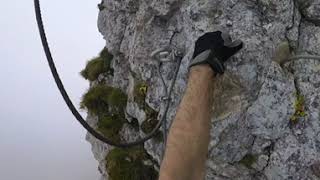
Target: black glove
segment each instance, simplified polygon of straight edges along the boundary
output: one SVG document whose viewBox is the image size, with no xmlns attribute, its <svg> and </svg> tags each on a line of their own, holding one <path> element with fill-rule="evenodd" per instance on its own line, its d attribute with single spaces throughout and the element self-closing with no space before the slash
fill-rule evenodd
<svg viewBox="0 0 320 180">
<path fill-rule="evenodd" d="M 190 67 L 201 64 L 209 64 L 215 73 L 216 72 L 223 75 L 225 68 L 223 64 L 226 61 L 232 56 L 238 52 L 243 46 L 243 42 L 239 40 L 233 41 L 232 40 L 229 34 L 225 33 L 220 32 L 222 31 L 217 31 L 215 32 L 210 32 L 205 34 L 198 39 L 195 44 L 195 50 L 193 55 L 193 59 L 190 64 L 189 67 Z"/>
</svg>

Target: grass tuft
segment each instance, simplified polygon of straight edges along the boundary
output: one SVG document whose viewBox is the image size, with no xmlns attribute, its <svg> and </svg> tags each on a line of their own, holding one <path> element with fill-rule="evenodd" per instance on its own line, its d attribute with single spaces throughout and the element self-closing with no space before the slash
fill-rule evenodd
<svg viewBox="0 0 320 180">
<path fill-rule="evenodd" d="M 100 52 L 99 57 L 94 58 L 87 62 L 85 69 L 80 72 L 81 76 L 86 79 L 90 81 L 98 80 L 97 79 L 101 73 L 106 73 L 112 75 L 113 75 L 114 71 L 111 67 L 111 62 L 113 58 L 113 55 L 110 54 L 106 48 L 105 48 Z"/>
<path fill-rule="evenodd" d="M 117 88 L 113 88 L 108 95 L 108 96 L 107 100 L 109 105 L 111 106 L 113 111 L 117 111 L 117 112 L 121 111 L 125 108 L 127 101 L 127 95 L 121 91 L 121 90 Z"/>
<path fill-rule="evenodd" d="M 79 73 L 82 75 L 83 79 L 84 78 L 90 81 L 93 81 L 97 79 L 100 74 L 105 72 L 104 65 L 104 63 L 101 57 L 97 57 L 87 62 L 86 68 Z"/>
<path fill-rule="evenodd" d="M 305 101 L 304 96 L 300 94 L 296 94 L 296 100 L 294 104 L 295 112 L 291 117 L 290 119 L 290 123 L 295 124 L 297 124 L 300 118 L 305 117 L 307 115 L 305 111 Z"/>
<path fill-rule="evenodd" d="M 104 136 L 109 138 L 113 141 L 116 142 L 121 140 L 119 134 L 120 130 L 121 130 L 124 123 L 126 122 L 124 117 L 122 117 L 118 115 L 112 115 L 114 116 L 109 115 L 105 115 L 100 118 L 99 119 L 97 126 L 98 124 L 98 131 L 102 133 Z"/>
<path fill-rule="evenodd" d="M 114 141 L 120 141 L 119 131 L 120 131 L 123 125 L 126 121 L 124 111 L 126 105 L 127 99 L 127 95 L 121 91 L 121 89 L 110 87 L 104 84 L 98 84 L 98 85 L 91 87 L 88 91 L 83 97 L 81 102 L 80 107 L 98 116 L 99 120 L 98 121 L 98 130 L 105 136 L 112 139 Z"/>
<path fill-rule="evenodd" d="M 149 160 L 149 156 L 144 149 L 140 146 L 136 147 L 134 147 L 126 149 L 116 148 L 110 151 L 106 157 L 107 165 L 106 169 L 107 169 L 109 175 L 112 180 L 156 180 L 158 176 L 158 174 L 156 170 L 150 165 L 145 165 L 144 162 L 145 161 Z"/>
<path fill-rule="evenodd" d="M 159 121 L 158 119 L 157 121 L 158 114 L 159 113 L 151 108 L 152 107 L 146 106 L 145 111 L 146 115 L 146 119 L 141 125 L 141 130 L 146 134 L 151 133 L 154 128 L 155 128 Z M 163 141 L 163 134 L 159 129 L 154 137 L 154 139 L 158 141 L 159 142 Z"/>
<path fill-rule="evenodd" d="M 136 84 L 134 88 L 134 100 L 139 106 L 141 108 L 145 107 L 146 105 L 145 99 L 147 94 L 148 88 L 147 84 L 143 82 L 140 82 Z"/>
<path fill-rule="evenodd" d="M 109 95 L 113 88 L 102 84 L 98 84 L 98 85 L 91 87 L 88 91 L 88 92 L 83 95 L 82 100 L 80 104 L 80 108 L 83 109 L 85 109 L 90 112 L 96 115 L 97 115 L 108 110 L 108 101 Z"/>
</svg>

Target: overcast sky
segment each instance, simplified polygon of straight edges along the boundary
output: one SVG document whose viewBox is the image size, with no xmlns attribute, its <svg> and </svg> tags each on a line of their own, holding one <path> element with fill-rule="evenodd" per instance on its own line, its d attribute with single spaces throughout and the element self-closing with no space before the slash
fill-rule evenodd
<svg viewBox="0 0 320 180">
<path fill-rule="evenodd" d="M 48 68 L 42 48 L 35 20 L 32 0 L 10 0 L 1 2 L 0 11 L 0 114 L 0 180 L 94 180 L 98 179 L 97 161 L 94 160 L 90 144 L 85 141 L 85 132 L 72 116 L 59 93 Z M 78 106 L 81 96 L 88 87 L 88 83 L 79 76 L 79 72 L 85 65 L 86 61 L 96 55 L 104 47 L 104 40 L 98 31 L 96 23 L 98 10 L 96 6 L 101 0 L 70 0 L 66 1 L 58 0 L 42 0 L 41 4 L 49 43 L 57 66 L 66 88 L 74 103 Z"/>
</svg>

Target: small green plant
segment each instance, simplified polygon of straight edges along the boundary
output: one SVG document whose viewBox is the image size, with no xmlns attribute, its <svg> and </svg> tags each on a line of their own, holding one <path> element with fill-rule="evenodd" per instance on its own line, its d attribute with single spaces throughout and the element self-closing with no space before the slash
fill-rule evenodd
<svg viewBox="0 0 320 180">
<path fill-rule="evenodd" d="M 100 51 L 99 57 L 94 58 L 87 62 L 85 69 L 80 72 L 83 78 L 88 79 L 86 80 L 92 81 L 97 80 L 100 74 L 105 73 L 109 73 L 107 74 L 113 75 L 113 70 L 111 67 L 111 62 L 113 58 L 113 57 L 108 51 L 105 47 L 101 52 Z"/>
<path fill-rule="evenodd" d="M 146 134 L 147 134 L 151 133 L 154 128 L 155 128 L 159 121 L 155 119 L 148 119 L 150 120 L 145 120 L 141 125 L 141 130 Z M 163 133 L 159 130 L 157 130 L 156 135 L 155 133 L 154 139 L 158 141 L 159 142 L 163 141 Z"/>
<path fill-rule="evenodd" d="M 97 125 L 98 127 L 98 131 L 102 133 L 105 137 L 107 137 L 115 142 L 117 142 L 121 140 L 119 134 L 120 131 L 123 125 L 126 121 L 124 117 L 121 117 L 121 115 L 104 115 L 101 117 L 99 117 L 99 120 Z"/>
<path fill-rule="evenodd" d="M 114 71 L 112 67 L 111 68 L 111 63 L 114 56 L 109 52 L 107 48 L 104 48 L 99 54 L 99 56 L 103 59 L 104 63 L 104 68 L 107 70 L 105 71 L 111 75 L 113 75 Z"/>
<path fill-rule="evenodd" d="M 86 94 L 83 95 L 82 100 L 80 104 L 81 109 L 86 109 L 96 115 L 102 114 L 107 111 L 108 111 L 108 108 L 112 108 L 110 109 L 117 111 L 111 113 L 116 114 L 118 113 L 124 109 L 127 101 L 127 95 L 117 88 L 110 87 L 104 84 L 98 84 L 98 85 L 91 87 Z"/>
<path fill-rule="evenodd" d="M 257 157 L 256 155 L 248 154 L 244 156 L 239 162 L 240 163 L 247 167 L 247 168 L 251 168 L 251 167 L 253 164 L 254 163 L 257 161 Z"/>
<path fill-rule="evenodd" d="M 87 110 L 97 116 L 98 116 L 98 131 L 102 133 L 105 136 L 115 141 L 120 141 L 119 131 L 120 131 L 123 125 L 126 121 L 124 111 L 126 105 L 127 99 L 127 95 L 117 88 L 111 87 L 104 84 L 98 84 L 98 85 L 91 87 L 85 95 L 83 96 L 80 107 Z"/>
<path fill-rule="evenodd" d="M 80 104 L 80 108 L 83 109 L 85 109 L 90 112 L 96 115 L 100 114 L 99 113 L 107 111 L 109 106 L 108 107 L 108 103 L 109 95 L 112 90 L 112 88 L 108 86 L 102 84 L 98 84 L 98 85 L 92 87 L 83 95 L 82 100 Z"/>
<path fill-rule="evenodd" d="M 148 90 L 148 85 L 144 82 L 139 82 L 135 85 L 134 90 L 134 100 L 138 105 L 141 109 L 143 109 L 146 115 L 146 119 L 141 125 L 141 129 L 144 133 L 149 134 L 155 128 L 158 123 L 157 116 L 158 116 L 158 112 L 151 108 L 145 101 Z M 158 130 L 154 138 L 158 141 L 163 141 L 163 136 L 162 132 Z"/>
<path fill-rule="evenodd" d="M 152 107 L 146 106 L 145 111 L 146 115 L 146 119 L 141 125 L 141 130 L 146 134 L 151 133 L 154 128 L 155 128 L 159 121 L 157 120 L 158 114 L 159 113 L 151 108 Z M 160 142 L 163 141 L 163 136 L 162 132 L 158 130 L 154 138 L 156 138 L 154 139 Z"/>
<path fill-rule="evenodd" d="M 146 119 L 157 119 L 158 115 L 158 112 L 152 108 L 148 106 L 147 105 L 144 109 L 144 110 L 146 114 Z"/>
<path fill-rule="evenodd" d="M 291 117 L 290 120 L 292 124 L 297 124 L 299 119 L 299 118 L 304 117 L 306 116 L 305 107 L 304 108 L 305 101 L 304 96 L 300 94 L 296 94 L 296 100 L 294 104 L 295 112 Z"/>
<path fill-rule="evenodd" d="M 158 177 L 158 172 L 150 165 L 145 165 L 144 161 L 150 160 L 150 157 L 144 149 L 140 146 L 130 148 L 126 149 L 116 148 L 110 151 L 106 157 L 107 164 L 106 168 L 109 175 L 112 180 L 156 180 Z"/>
<path fill-rule="evenodd" d="M 101 57 L 97 57 L 87 62 L 86 68 L 79 73 L 82 75 L 83 79 L 84 78 L 90 81 L 93 81 L 97 79 L 100 74 L 105 72 L 104 65 L 104 63 Z"/>
<path fill-rule="evenodd" d="M 147 94 L 148 88 L 147 84 L 143 82 L 140 82 L 136 84 L 134 88 L 134 99 L 137 104 L 142 108 L 146 105 L 145 100 Z"/>
<path fill-rule="evenodd" d="M 108 95 L 107 101 L 109 105 L 112 109 L 112 111 L 119 112 L 119 111 L 123 111 L 126 105 L 127 101 L 127 95 L 120 90 L 121 89 L 116 88 L 112 88 Z"/>
</svg>

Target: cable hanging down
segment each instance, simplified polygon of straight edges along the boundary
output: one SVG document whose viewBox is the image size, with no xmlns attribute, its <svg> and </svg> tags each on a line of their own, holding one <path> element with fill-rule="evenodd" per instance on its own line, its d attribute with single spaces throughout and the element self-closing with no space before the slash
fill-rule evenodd
<svg viewBox="0 0 320 180">
<path fill-rule="evenodd" d="M 161 83 L 165 88 L 165 98 L 162 100 L 166 101 L 165 108 L 163 115 L 154 129 L 148 134 L 144 137 L 136 141 L 125 143 L 114 142 L 108 138 L 103 136 L 89 125 L 80 114 L 75 107 L 69 97 L 65 89 L 57 71 L 50 50 L 47 40 L 45 32 L 41 15 L 40 3 L 39 0 L 34 0 L 34 5 L 37 23 L 42 43 L 50 69 L 59 90 L 62 96 L 68 107 L 72 113 L 82 126 L 92 135 L 96 138 L 107 144 L 118 147 L 125 148 L 141 144 L 150 139 L 155 135 L 163 123 L 164 127 L 164 139 L 166 139 L 166 121 L 165 121 L 170 105 L 170 99 L 173 89 L 180 67 L 182 59 L 183 58 L 182 53 L 177 50 L 172 50 L 174 48 L 165 48 L 154 51 L 151 55 L 154 59 L 157 54 L 161 56 L 168 53 L 171 49 L 172 59 L 176 59 L 178 65 L 176 69 L 174 74 L 174 78 L 170 87 L 168 91 L 160 70 L 161 63 L 170 61 L 170 58 L 164 58 L 162 57 L 157 65 L 157 71 L 161 79 Z M 320 56 L 312 55 L 297 55 L 289 58 L 287 62 L 293 60 L 307 59 L 320 60 Z"/>
<path fill-rule="evenodd" d="M 50 69 L 57 86 L 62 96 L 68 107 L 74 116 L 83 127 L 92 135 L 96 138 L 107 144 L 118 147 L 122 148 L 126 148 L 137 145 L 141 144 L 150 139 L 157 133 L 157 131 L 165 121 L 169 108 L 170 104 L 169 100 L 173 90 L 173 87 L 177 78 L 183 56 L 182 56 L 181 52 L 172 50 L 172 57 L 176 58 L 178 64 L 175 71 L 174 78 L 170 87 L 169 91 L 165 91 L 166 100 L 165 109 L 163 115 L 154 129 L 148 134 L 144 137 L 136 141 L 124 143 L 119 142 L 115 142 L 106 137 L 102 135 L 89 125 L 80 114 L 73 104 L 68 95 L 60 78 L 54 63 L 49 46 L 47 40 L 45 32 L 41 15 L 41 11 L 40 4 L 39 0 L 34 0 L 34 5 L 37 23 L 42 43 Z M 160 72 L 160 69 L 161 63 L 157 63 L 157 71 Z M 162 80 L 163 86 L 166 87 L 163 78 L 159 72 L 159 74 Z"/>
</svg>

